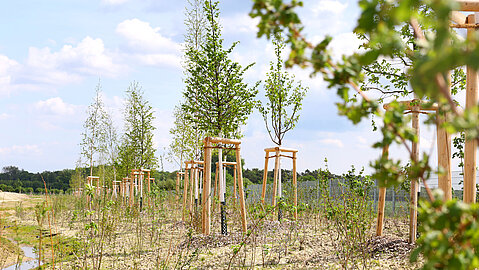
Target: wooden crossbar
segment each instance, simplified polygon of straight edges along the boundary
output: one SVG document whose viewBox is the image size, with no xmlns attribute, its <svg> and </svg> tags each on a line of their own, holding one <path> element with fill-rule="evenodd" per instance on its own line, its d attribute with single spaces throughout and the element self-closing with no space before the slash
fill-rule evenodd
<svg viewBox="0 0 479 270">
<path fill-rule="evenodd" d="M 298 152 L 298 150 L 290 148 L 278 147 L 273 147 L 271 148 L 267 148 L 263 150 L 266 152 L 266 153 L 279 151 L 282 152 L 289 152 L 294 153 Z"/>
<path fill-rule="evenodd" d="M 398 101 L 398 103 L 400 103 L 404 105 L 406 105 L 406 110 L 415 110 L 419 107 L 420 110 L 427 111 L 437 111 L 438 109 L 438 105 L 434 103 L 432 104 L 426 101 L 418 99 L 414 99 L 412 100 L 402 101 Z M 391 103 L 383 104 L 383 108 L 388 111 L 391 107 Z M 420 103 L 418 104 L 415 103 Z"/>
<path fill-rule="evenodd" d="M 459 9 L 460 11 L 464 11 L 479 12 L 479 0 L 456 0 L 457 4 L 458 2 L 460 7 Z"/>
</svg>

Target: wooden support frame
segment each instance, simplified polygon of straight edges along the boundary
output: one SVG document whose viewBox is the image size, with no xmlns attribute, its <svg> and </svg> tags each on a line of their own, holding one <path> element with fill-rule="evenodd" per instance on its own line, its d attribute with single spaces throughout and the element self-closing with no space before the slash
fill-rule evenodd
<svg viewBox="0 0 479 270">
<path fill-rule="evenodd" d="M 178 205 L 179 199 L 179 191 L 180 193 L 179 189 L 182 178 L 184 178 L 185 173 L 183 172 L 177 172 L 176 175 L 176 193 L 175 200 Z"/>
<path fill-rule="evenodd" d="M 211 151 L 215 144 L 232 144 L 236 153 L 236 166 L 240 207 L 242 227 L 243 234 L 247 232 L 246 214 L 244 193 L 242 173 L 240 146 L 241 141 L 232 139 L 213 137 L 206 137 L 204 140 L 204 176 L 203 181 L 202 220 L 202 231 L 204 235 L 209 235 L 211 232 L 210 224 L 211 226 Z"/>
<path fill-rule="evenodd" d="M 438 120 L 437 127 L 438 161 L 438 165 L 443 167 L 447 174 L 438 177 L 438 185 L 444 192 L 446 201 L 447 200 L 451 199 L 452 182 L 450 162 L 451 158 L 450 150 L 451 144 L 450 137 L 445 130 L 441 128 L 441 120 L 443 118 L 438 111 L 438 105 L 428 103 L 418 99 L 415 99 L 407 101 L 401 101 L 412 114 L 412 125 L 419 139 L 420 132 L 419 127 L 419 114 L 429 111 L 436 112 Z M 410 244 L 416 241 L 417 227 L 417 195 L 419 187 L 418 179 L 411 179 L 410 208 L 409 240 Z M 378 236 L 382 235 L 383 231 L 384 209 L 386 193 L 386 188 L 380 188 L 379 193 L 378 210 L 376 234 Z M 412 145 L 412 153 L 415 159 L 419 160 L 419 140 Z M 383 156 L 388 154 L 388 147 L 383 150 Z M 386 104 L 382 107 L 387 110 L 390 108 L 390 104 Z"/>
<path fill-rule="evenodd" d="M 189 161 L 185 161 L 185 168 L 184 172 L 177 172 L 177 193 L 179 193 L 179 181 L 182 174 L 184 177 L 183 202 L 183 211 L 182 220 L 186 222 L 186 214 L 192 218 L 194 199 L 193 201 L 195 189 L 195 179 L 198 171 L 204 170 L 198 165 L 203 165 L 204 163 L 203 161 L 191 160 Z"/>
<path fill-rule="evenodd" d="M 291 158 L 293 163 L 293 197 L 294 195 L 293 201 L 295 208 L 294 219 L 297 219 L 297 181 L 296 164 L 297 154 L 298 150 L 290 148 L 278 147 L 264 149 L 265 153 L 265 164 L 263 177 L 261 201 L 264 205 L 265 201 L 266 191 L 267 182 L 268 164 L 269 158 L 275 158 L 275 165 L 273 183 L 273 187 L 272 206 L 276 208 L 276 197 L 278 186 L 279 172 L 278 168 L 280 167 L 280 157 Z M 290 153 L 291 156 L 281 154 L 283 153 Z M 274 153 L 274 155 L 270 155 L 270 153 Z"/>
<path fill-rule="evenodd" d="M 100 183 L 100 177 L 98 176 L 87 176 L 87 183 L 95 188 L 95 190 L 94 195 L 99 196 L 100 194 L 100 188 L 101 190 Z M 94 183 L 95 181 L 96 183 L 96 184 Z"/>
<path fill-rule="evenodd" d="M 139 205 L 141 209 L 143 201 L 143 194 L 145 186 L 145 181 L 148 181 L 147 186 L 147 190 L 149 194 L 150 190 L 151 192 L 150 181 L 155 179 L 151 177 L 151 170 L 142 168 L 140 169 L 132 169 L 130 173 L 130 177 L 122 179 L 128 181 L 129 190 L 128 188 L 129 193 L 129 197 L 128 199 L 130 207 L 133 207 L 135 202 L 135 196 L 139 196 Z"/>
<path fill-rule="evenodd" d="M 477 140 L 468 140 L 466 135 L 466 140 L 464 150 L 464 186 L 463 201 L 467 203 L 474 203 L 476 200 L 476 184 L 477 148 Z M 460 6 L 459 11 L 477 12 L 473 14 L 466 15 L 461 12 L 455 11 L 451 12 L 451 20 L 457 24 L 450 25 L 451 27 L 458 28 L 467 28 L 467 39 L 472 38 L 476 33 L 478 27 L 479 29 L 479 16 L 476 16 L 479 11 L 479 0 L 457 0 Z M 465 104 L 467 109 L 477 105 L 478 101 L 478 72 L 467 65 L 466 78 L 466 100 Z M 444 117 L 438 118 L 441 122 L 447 121 L 447 114 Z M 450 152 L 450 148 L 445 150 Z"/>
</svg>

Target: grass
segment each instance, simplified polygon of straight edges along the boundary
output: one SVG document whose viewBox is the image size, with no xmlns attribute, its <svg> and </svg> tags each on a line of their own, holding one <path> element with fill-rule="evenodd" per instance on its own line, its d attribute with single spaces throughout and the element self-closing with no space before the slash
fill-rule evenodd
<svg viewBox="0 0 479 270">
<path fill-rule="evenodd" d="M 260 268 L 264 267 L 283 268 L 341 268 L 335 248 L 337 241 L 329 226 L 330 222 L 324 218 L 324 209 L 316 208 L 307 209 L 300 213 L 298 221 L 291 221 L 292 215 L 285 210 L 284 220 L 279 224 L 271 215 L 264 215 L 269 210 L 258 204 L 248 204 L 248 221 L 250 232 L 246 235 L 242 234 L 238 205 L 232 206 L 232 200 L 228 200 L 228 236 L 219 235 L 220 227 L 218 213 L 214 212 L 212 219 L 212 234 L 206 237 L 199 233 L 197 222 L 188 219 L 186 223 L 181 222 L 181 206 L 176 203 L 174 194 L 166 192 L 158 192 L 150 197 L 150 205 L 146 197 L 143 211 L 129 207 L 121 202 L 106 196 L 94 198 L 89 205 L 85 196 L 80 198 L 69 195 L 51 195 L 47 214 L 51 214 L 54 218 L 49 226 L 46 217 L 40 226 L 35 222 L 34 204 L 42 201 L 40 197 L 31 197 L 21 206 L 3 207 L 0 213 L 7 228 L 3 232 L 4 237 L 14 239 L 20 244 L 38 247 L 41 233 L 42 239 L 42 249 L 45 253 L 46 268 L 52 266 L 50 231 L 54 234 L 52 238 L 56 269 L 153 269 L 238 268 Z M 390 237 L 407 237 L 407 224 L 402 222 L 408 218 L 398 212 L 397 217 L 385 219 L 390 228 L 401 227 L 397 229 L 384 230 Z M 383 269 L 385 264 L 392 261 L 374 258 L 367 264 L 374 268 Z M 407 255 L 391 260 L 403 269 L 414 268 L 407 263 Z M 372 236 L 374 230 L 370 230 L 368 238 Z M 386 209 L 391 206 L 387 202 Z"/>
</svg>

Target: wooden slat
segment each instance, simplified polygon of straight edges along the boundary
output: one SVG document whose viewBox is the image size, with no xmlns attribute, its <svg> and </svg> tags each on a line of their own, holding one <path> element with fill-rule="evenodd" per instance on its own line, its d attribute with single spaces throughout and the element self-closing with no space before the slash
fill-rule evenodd
<svg viewBox="0 0 479 270">
<path fill-rule="evenodd" d="M 479 11 L 479 0 L 456 0 L 459 4 L 460 6 L 459 10 L 462 11 L 471 11 L 475 12 Z"/>
<path fill-rule="evenodd" d="M 410 214 L 409 243 L 415 243 L 416 239 L 417 231 L 417 202 L 418 196 L 417 198 L 418 186 L 418 178 L 415 179 L 411 179 L 410 198 Z M 412 118 L 412 126 L 415 131 L 418 141 L 412 143 L 412 154 L 417 162 L 419 159 L 419 140 L 420 136 L 419 123 L 419 114 L 413 111 Z M 419 108 L 415 108 L 416 111 Z"/>
<path fill-rule="evenodd" d="M 207 137 L 206 136 L 205 141 L 208 141 L 212 143 L 216 143 L 231 144 L 237 145 L 241 144 L 241 142 L 240 140 L 224 138 L 214 137 Z"/>
<path fill-rule="evenodd" d="M 268 153 L 270 152 L 274 152 L 278 151 L 283 152 L 289 152 L 293 153 L 298 152 L 298 150 L 290 148 L 278 147 L 274 147 L 270 148 L 267 148 L 263 150 Z"/>
<path fill-rule="evenodd" d="M 294 218 L 296 221 L 298 217 L 297 214 L 297 180 L 296 163 L 296 152 L 294 152 L 293 155 L 293 179 L 294 197 L 294 203 L 295 209 L 294 214 Z"/>
<path fill-rule="evenodd" d="M 386 189 L 385 187 L 381 187 L 379 188 L 378 209 L 377 223 L 376 232 L 376 236 L 381 236 L 383 233 L 384 214 L 385 206 Z M 389 145 L 383 147 L 382 153 L 382 157 L 383 157 L 387 158 L 388 154 Z"/>
<path fill-rule="evenodd" d="M 211 207 L 210 209 L 211 201 L 210 191 L 211 187 L 211 149 L 208 141 L 205 145 L 204 152 L 205 170 L 204 170 L 202 202 L 203 206 L 202 207 L 202 231 L 204 235 L 210 235 L 210 223 Z"/>
<path fill-rule="evenodd" d="M 236 160 L 238 164 L 237 169 L 238 183 L 240 206 L 241 213 L 242 229 L 243 233 L 247 233 L 247 228 L 246 211 L 243 184 L 242 168 L 241 163 L 240 147 L 238 146 L 237 145 L 236 152 Z"/>
<path fill-rule="evenodd" d="M 185 166 L 184 178 L 184 182 L 183 199 L 183 208 L 182 219 L 184 223 L 186 220 L 185 218 L 187 210 L 187 206 L 188 188 L 189 183 L 188 176 L 188 165 Z"/>
<path fill-rule="evenodd" d="M 263 206 L 264 204 L 265 196 L 267 183 L 268 165 L 269 160 L 268 153 L 266 153 L 265 162 L 263 177 L 262 190 L 262 195 L 261 199 Z"/>
<path fill-rule="evenodd" d="M 410 103 L 414 102 L 419 102 L 418 107 L 416 110 L 418 109 L 421 111 L 437 111 L 438 106 L 436 105 L 438 104 L 431 104 L 426 101 L 418 99 L 414 99 L 412 100 L 402 101 L 398 101 L 398 103 L 400 103 L 404 105 L 406 105 L 406 110 L 412 110 L 416 107 Z M 390 103 L 388 103 L 383 105 L 383 108 L 386 110 L 390 109 Z"/>
<path fill-rule="evenodd" d="M 464 158 L 464 202 L 469 203 L 474 203 L 476 200 L 476 174 L 477 158 L 476 154 L 477 150 L 477 140 L 472 140 L 466 139 L 465 145 Z M 478 74 L 477 70 L 475 70 L 468 66 L 466 74 L 466 109 L 471 108 L 477 105 L 478 99 Z M 472 39 L 476 33 L 476 29 L 468 29 L 467 33 L 467 37 Z M 468 16 L 468 22 L 475 22 L 475 15 L 473 14 Z"/>
</svg>

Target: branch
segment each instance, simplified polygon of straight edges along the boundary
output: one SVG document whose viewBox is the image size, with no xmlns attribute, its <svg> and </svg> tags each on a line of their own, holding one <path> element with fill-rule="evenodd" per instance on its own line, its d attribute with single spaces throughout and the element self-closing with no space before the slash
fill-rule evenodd
<svg viewBox="0 0 479 270">
<path fill-rule="evenodd" d="M 437 73 L 434 79 L 436 84 L 439 88 L 439 90 L 446 99 L 450 106 L 454 114 L 458 115 L 460 114 L 452 97 L 450 91 L 449 87 L 443 77 L 439 73 Z M 415 18 L 411 18 L 410 23 L 411 27 L 413 28 L 414 32 L 416 38 L 422 41 L 426 41 L 426 39 L 419 25 L 419 24 Z"/>
</svg>

